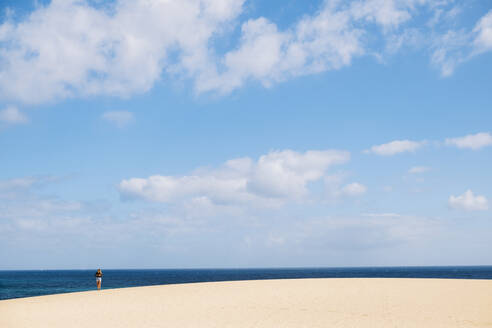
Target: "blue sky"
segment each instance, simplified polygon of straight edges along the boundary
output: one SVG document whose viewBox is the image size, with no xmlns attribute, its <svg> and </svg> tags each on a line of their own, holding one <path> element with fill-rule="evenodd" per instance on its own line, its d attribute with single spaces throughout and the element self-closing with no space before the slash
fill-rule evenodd
<svg viewBox="0 0 492 328">
<path fill-rule="evenodd" d="M 230 267 L 417 265 L 491 264 L 492 132 L 492 5 L 486 1 L 420 0 L 291 1 L 204 0 L 170 1 L 27 1 L 0 1 L 0 269 Z"/>
</svg>

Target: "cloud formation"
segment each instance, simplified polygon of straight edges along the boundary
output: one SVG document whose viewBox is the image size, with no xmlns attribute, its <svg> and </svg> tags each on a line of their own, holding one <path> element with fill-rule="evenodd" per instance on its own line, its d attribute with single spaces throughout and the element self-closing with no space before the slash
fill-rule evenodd
<svg viewBox="0 0 492 328">
<path fill-rule="evenodd" d="M 394 246 L 407 244 L 412 249 L 429 238 L 435 240 L 440 224 L 429 218 L 376 214 L 369 216 L 314 216 L 308 202 L 304 204 L 301 218 L 289 208 L 271 210 L 267 208 L 241 213 L 212 211 L 205 213 L 201 197 L 188 208 L 151 203 L 149 207 L 131 210 L 125 213 L 112 214 L 109 208 L 42 194 L 31 177 L 25 177 L 0 182 L 6 188 L 17 188 L 24 193 L 15 199 L 0 199 L 0 249 L 9 249 L 9 255 L 3 257 L 0 265 L 2 269 L 65 268 L 82 268 L 93 267 L 102 261 L 108 266 L 117 267 L 127 266 L 145 268 L 162 266 L 164 257 L 168 266 L 181 267 L 212 266 L 222 267 L 243 266 L 282 266 L 295 264 L 305 266 L 370 264 L 362 261 L 373 251 L 392 252 L 399 255 Z M 320 262 L 319 254 L 331 254 L 322 258 L 327 262 Z M 358 255 L 354 254 L 354 250 L 362 252 Z"/>
<path fill-rule="evenodd" d="M 214 76 L 203 75 L 198 78 L 197 86 L 199 91 L 210 91 L 217 90 L 224 93 L 229 92 L 241 86 L 248 80 L 258 80 L 265 86 L 296 76 L 304 75 L 339 69 L 350 64 L 353 58 L 365 54 L 365 47 L 361 39 L 365 31 L 353 26 L 354 17 L 349 9 L 343 9 L 334 2 L 329 1 L 321 9 L 315 16 L 307 16 L 290 29 L 281 32 L 276 24 L 265 18 L 252 19 L 244 23 L 241 28 L 241 40 L 238 48 L 230 51 L 225 54 L 221 71 Z"/>
<path fill-rule="evenodd" d="M 238 204 L 250 204 L 262 206 L 277 206 L 288 200 L 302 200 L 309 192 L 308 184 L 319 180 L 324 177 L 327 170 L 333 166 L 345 163 L 349 160 L 350 156 L 349 152 L 334 150 L 297 152 L 290 150 L 274 151 L 261 156 L 256 162 L 249 158 L 241 158 L 230 160 L 217 169 L 211 170 L 200 170 L 191 175 L 179 176 L 162 176 L 158 175 L 145 178 L 133 178 L 121 181 L 119 185 L 119 190 L 123 198 L 139 198 L 151 201 L 165 203 L 174 203 L 189 200 L 198 200 L 210 202 L 217 205 Z"/>
<path fill-rule="evenodd" d="M 53 0 L 49 4 L 37 7 L 31 14 L 16 21 L 10 14 L 0 27 L 0 99 L 29 104 L 38 104 L 67 98 L 106 95 L 125 97 L 148 91 L 164 75 L 193 81 L 196 92 L 228 93 L 242 86 L 249 81 L 257 81 L 266 86 L 298 76 L 321 73 L 350 65 L 355 58 L 366 55 L 381 56 L 388 47 L 394 51 L 415 43 L 430 47 L 433 52 L 432 61 L 441 68 L 443 74 L 450 75 L 457 64 L 476 54 L 491 50 L 491 12 L 483 16 L 472 30 L 453 31 L 446 26 L 442 27 L 445 32 L 436 36 L 424 26 L 408 26 L 418 16 L 432 15 L 432 28 L 446 16 L 455 11 L 448 2 L 435 0 L 357 0 L 345 2 L 326 0 L 315 14 L 305 16 L 283 29 L 265 17 L 250 18 L 241 22 L 245 0 L 191 0 L 169 1 L 147 0 L 117 0 L 110 5 L 95 7 L 85 0 Z M 215 40 L 222 37 L 235 38 L 234 26 L 240 26 L 239 38 L 232 49 L 220 50 L 215 46 Z M 434 42 L 426 44 L 425 38 L 414 37 L 425 32 L 431 34 Z"/>
<path fill-rule="evenodd" d="M 159 78 L 164 70 L 174 70 L 195 71 L 206 66 L 209 51 L 208 43 L 213 36 L 221 32 L 222 28 L 240 13 L 243 0 L 182 0 L 178 1 L 118 0 L 110 10 L 93 8 L 87 1 L 63 0 L 54 0 L 46 6 L 41 6 L 20 22 L 9 20 L 0 25 L 1 58 L 0 97 L 27 103 L 40 103 L 70 97 L 80 97 L 105 94 L 127 97 L 132 94 L 148 91 Z M 177 63 L 170 59 L 177 50 L 179 54 Z"/>
<path fill-rule="evenodd" d="M 363 151 L 366 153 L 371 153 L 383 156 L 390 156 L 406 152 L 414 152 L 425 144 L 425 142 L 419 142 L 407 140 L 396 140 L 391 142 L 384 144 L 372 146 L 370 149 Z"/>
<path fill-rule="evenodd" d="M 474 41 L 474 45 L 477 52 L 483 52 L 492 50 L 492 10 L 485 15 L 481 18 L 475 27 L 473 32 L 477 34 L 476 35 Z"/>
<path fill-rule="evenodd" d="M 18 108 L 11 106 L 8 107 L 2 110 L 0 110 L 0 121 L 4 122 L 8 124 L 23 124 L 28 122 L 28 120 L 27 116 L 22 113 L 18 110 Z"/>
<path fill-rule="evenodd" d="M 472 29 L 464 29 L 448 28 L 444 33 L 434 36 L 430 46 L 433 51 L 431 58 L 431 62 L 440 68 L 442 76 L 446 77 L 452 75 L 457 66 L 466 62 L 481 54 L 492 50 L 492 9 L 479 19 Z M 451 19 L 459 10 L 453 10 L 447 12 L 446 16 L 451 15 Z"/>
<path fill-rule="evenodd" d="M 448 202 L 449 206 L 454 209 L 458 209 L 470 211 L 481 211 L 488 210 L 488 200 L 483 196 L 479 195 L 475 195 L 471 190 L 467 190 L 464 194 L 458 196 L 450 195 Z"/>
<path fill-rule="evenodd" d="M 345 185 L 341 190 L 341 192 L 343 195 L 352 196 L 356 196 L 364 194 L 367 191 L 367 187 L 359 183 L 356 182 Z"/>
<path fill-rule="evenodd" d="M 445 144 L 450 146 L 454 146 L 460 148 L 466 148 L 474 150 L 477 150 L 484 147 L 492 145 L 492 136 L 488 133 L 483 132 L 475 134 L 471 135 L 467 135 L 462 137 L 453 138 L 449 138 L 445 140 Z"/>
</svg>

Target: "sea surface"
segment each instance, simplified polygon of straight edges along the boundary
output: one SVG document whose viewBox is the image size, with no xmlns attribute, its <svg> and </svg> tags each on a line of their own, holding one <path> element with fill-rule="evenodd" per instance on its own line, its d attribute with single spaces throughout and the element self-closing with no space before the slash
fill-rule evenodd
<svg viewBox="0 0 492 328">
<path fill-rule="evenodd" d="M 156 269 L 134 270 L 103 270 L 102 289 L 170 284 L 221 281 L 272 279 L 315 278 L 437 278 L 460 279 L 492 279 L 492 266 L 448 266 L 446 267 L 369 267 L 347 268 L 273 268 L 243 269 Z M 96 284 L 94 276 L 96 269 L 92 270 L 50 270 L 28 271 L 0 271 L 0 300 L 43 295 L 83 291 L 96 289 Z"/>
</svg>

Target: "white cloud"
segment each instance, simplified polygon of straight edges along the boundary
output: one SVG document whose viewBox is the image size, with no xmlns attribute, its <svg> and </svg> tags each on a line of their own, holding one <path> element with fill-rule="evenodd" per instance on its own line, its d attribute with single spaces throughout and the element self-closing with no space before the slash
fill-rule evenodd
<svg viewBox="0 0 492 328">
<path fill-rule="evenodd" d="M 332 150 L 322 151 L 309 151 L 302 153 L 289 150 L 271 152 L 262 156 L 255 162 L 248 158 L 241 158 L 228 161 L 220 167 L 214 170 L 200 170 L 191 175 L 179 176 L 162 176 L 158 175 L 147 178 L 133 178 L 121 181 L 118 188 L 123 198 L 140 198 L 152 201 L 166 203 L 176 203 L 184 200 L 201 199 L 220 205 L 229 204 L 253 204 L 261 206 L 275 206 L 288 199 L 301 199 L 308 194 L 308 183 L 316 181 L 323 177 L 327 169 L 336 164 L 342 164 L 348 161 L 350 156 L 348 152 Z"/>
<path fill-rule="evenodd" d="M 438 8 L 434 11 L 432 18 L 427 22 L 427 26 L 434 28 L 440 24 L 447 23 L 451 23 L 462 13 L 464 8 L 460 5 L 454 5 L 454 3 L 452 7 L 448 9 Z"/>
<path fill-rule="evenodd" d="M 415 166 L 411 168 L 410 168 L 408 172 L 408 173 L 413 174 L 418 174 L 428 172 L 430 169 L 430 167 L 422 166 Z"/>
<path fill-rule="evenodd" d="M 242 26 L 241 42 L 238 48 L 219 55 L 214 52 L 212 39 L 230 27 L 242 11 L 243 0 L 193 0 L 171 1 L 144 0 L 132 1 L 118 0 L 110 12 L 92 7 L 86 1 L 68 1 L 54 0 L 48 5 L 35 10 L 28 18 L 18 23 L 9 20 L 0 26 L 0 40 L 4 45 L 0 57 L 4 63 L 0 81 L 1 97 L 28 103 L 37 103 L 70 97 L 105 94 L 123 96 L 144 92 L 150 89 L 163 73 L 194 79 L 198 92 L 209 91 L 229 92 L 239 87 L 248 79 L 255 79 L 266 85 L 294 76 L 316 73 L 349 65 L 353 57 L 363 54 L 362 30 L 354 27 L 354 20 L 363 19 L 360 15 L 355 18 L 349 9 L 327 2 L 316 15 L 306 17 L 294 26 L 280 32 L 275 24 L 262 17 L 245 22 Z"/>
<path fill-rule="evenodd" d="M 454 209 L 460 209 L 464 210 L 473 211 L 488 210 L 488 200 L 484 196 L 478 195 L 475 196 L 471 190 L 467 190 L 464 194 L 458 196 L 450 195 L 448 202 L 449 206 Z"/>
<path fill-rule="evenodd" d="M 224 93 L 236 89 L 249 80 L 258 80 L 265 86 L 297 76 L 313 74 L 342 68 L 350 65 L 354 58 L 374 52 L 363 38 L 368 34 L 367 22 L 381 26 L 384 30 L 395 29 L 405 22 L 411 19 L 416 7 L 433 2 L 424 0 L 395 1 L 391 0 L 368 0 L 350 2 L 326 1 L 315 15 L 307 16 L 289 28 L 282 31 L 274 23 L 263 17 L 250 20 L 243 24 L 240 44 L 237 49 L 227 52 L 224 57 L 221 73 L 201 75 L 197 83 L 198 91 L 217 90 Z"/>
<path fill-rule="evenodd" d="M 338 202 L 340 197 L 352 197 L 359 196 L 363 194 L 367 191 L 367 187 L 364 185 L 357 182 L 345 183 L 349 175 L 343 172 L 339 172 L 331 175 L 324 176 L 324 184 L 326 201 L 331 202 Z"/>
<path fill-rule="evenodd" d="M 194 213 L 188 216 L 175 211 L 176 206 L 153 204 L 125 213 L 119 210 L 113 215 L 107 210 L 95 210 L 73 201 L 57 199 L 51 199 L 52 203 L 45 204 L 45 200 L 39 198 L 5 203 L 0 200 L 0 249 L 12 250 L 1 262 L 2 268 L 56 268 L 62 266 L 70 268 L 92 267 L 103 260 L 108 266 L 119 267 L 127 265 L 130 258 L 132 266 L 153 267 L 160 265 L 156 258 L 166 257 L 173 266 L 182 267 L 209 265 L 220 266 L 261 266 L 270 265 L 273 257 L 276 266 L 292 265 L 309 266 L 319 262 L 319 254 L 330 254 L 325 265 L 366 265 L 365 258 L 374 256 L 373 251 L 380 250 L 386 257 L 389 251 L 395 251 L 395 245 L 413 247 L 439 234 L 432 219 L 403 216 L 393 217 L 382 215 L 368 217 L 337 215 L 333 217 L 325 216 L 313 216 L 309 206 L 302 213 L 300 218 L 288 208 L 278 210 L 262 209 L 237 215 L 211 213 L 212 217 L 203 217 L 201 213 Z M 393 255 L 401 258 L 403 253 L 398 249 Z M 354 249 L 362 252 L 354 259 Z M 94 260 L 93 252 L 99 252 L 98 258 Z M 197 212 L 201 209 L 202 205 L 193 203 L 198 206 Z M 52 257 L 54 251 L 58 256 Z"/>
<path fill-rule="evenodd" d="M 432 63 L 439 67 L 443 76 L 446 77 L 452 74 L 457 66 L 470 60 L 476 56 L 485 52 L 492 50 L 492 10 L 481 17 L 472 30 L 464 29 L 449 29 L 444 33 L 435 37 L 432 47 L 433 51 L 431 59 Z M 451 10 L 448 14 L 451 18 L 459 13 L 460 9 Z"/>
<path fill-rule="evenodd" d="M 482 52 L 492 50 L 492 10 L 482 17 L 476 25 L 473 31 L 476 35 L 474 42 L 475 47 L 477 52 Z"/>
<path fill-rule="evenodd" d="M 23 124 L 28 122 L 28 118 L 15 107 L 11 106 L 10 106 L 0 111 L 0 121 L 2 121 L 8 124 Z"/>
<path fill-rule="evenodd" d="M 130 123 L 134 120 L 134 115 L 132 112 L 124 111 L 108 111 L 110 112 L 105 112 L 102 116 L 103 119 L 116 125 L 117 127 L 122 128 L 129 124 Z"/>
<path fill-rule="evenodd" d="M 378 155 L 387 156 L 391 156 L 399 153 L 408 152 L 414 152 L 425 144 L 425 142 L 419 142 L 407 140 L 396 140 L 391 142 L 384 144 L 372 146 L 370 149 L 363 151 L 366 153 L 373 153 Z"/>
<path fill-rule="evenodd" d="M 488 133 L 483 132 L 472 135 L 467 135 L 463 137 L 453 138 L 449 138 L 445 140 L 446 145 L 455 146 L 459 148 L 466 148 L 470 149 L 477 150 L 484 147 L 492 145 L 492 136 Z"/>
<path fill-rule="evenodd" d="M 258 80 L 265 86 L 270 86 L 272 83 L 285 80 L 291 77 L 338 69 L 350 65 L 352 59 L 365 53 L 364 46 L 361 40 L 364 31 L 354 27 L 350 12 L 339 7 L 332 2 L 327 2 L 315 16 L 307 16 L 292 27 L 284 31 L 280 31 L 276 25 L 265 18 L 251 19 L 242 25 L 241 41 L 239 47 L 226 53 L 223 62 L 222 73 L 213 75 L 207 74 L 201 75 L 197 83 L 198 91 L 210 91 L 229 92 L 241 86 L 249 79 Z"/>
<path fill-rule="evenodd" d="M 39 7 L 19 23 L 9 19 L 0 26 L 0 41 L 2 45 L 0 56 L 2 63 L 0 78 L 0 97 L 27 103 L 38 103 L 71 97 L 106 94 L 126 97 L 132 94 L 146 92 L 159 79 L 163 71 L 182 71 L 185 76 L 207 67 L 209 52 L 208 45 L 211 38 L 220 33 L 225 26 L 240 13 L 244 0 L 186 0 L 174 1 L 140 0 L 133 1 L 119 0 L 109 9 L 91 7 L 86 1 L 64 0 L 54 0 L 47 5 Z M 169 57 L 178 57 L 174 61 Z"/>
<path fill-rule="evenodd" d="M 147 92 L 165 73 L 176 79 L 192 79 L 196 91 L 227 93 L 239 88 L 249 81 L 258 81 L 266 86 L 294 77 L 339 69 L 350 65 L 354 58 L 364 55 L 378 55 L 379 51 L 369 40 L 391 41 L 393 52 L 408 43 L 420 43 L 416 33 L 410 33 L 408 28 L 399 29 L 422 12 L 440 10 L 448 3 L 435 0 L 385 0 L 325 1 L 315 14 L 306 16 L 283 29 L 263 16 L 241 21 L 244 0 L 182 0 L 178 1 L 140 0 L 117 0 L 110 5 L 95 8 L 86 0 L 54 0 L 45 6 L 39 6 L 29 15 L 16 22 L 10 15 L 0 26 L 1 51 L 0 98 L 25 103 L 41 103 L 65 98 L 104 95 L 127 97 L 133 94 Z M 223 51 L 215 48 L 215 41 L 219 36 L 234 37 L 233 28 L 238 24 L 242 28 L 236 48 Z M 434 61 L 444 67 L 453 66 L 456 60 L 448 59 L 447 46 L 453 38 L 449 37 L 435 51 Z M 488 15 L 476 26 L 477 44 L 488 44 Z M 452 72 L 452 67 L 443 70 Z"/>
<path fill-rule="evenodd" d="M 471 43 L 471 37 L 469 31 L 463 30 L 449 30 L 445 33 L 436 37 L 435 38 L 432 46 L 433 50 L 431 58 L 431 62 L 440 69 L 442 77 L 446 77 L 451 76 L 454 72 L 455 68 L 459 65 L 470 59 Z"/>
<path fill-rule="evenodd" d="M 346 185 L 341 189 L 342 194 L 349 196 L 358 196 L 363 194 L 367 191 L 367 187 L 359 183 L 354 182 Z"/>
<path fill-rule="evenodd" d="M 309 151 L 302 153 L 286 150 L 287 151 L 272 152 L 266 155 L 260 157 L 248 182 L 248 189 L 256 193 L 273 197 L 301 196 L 307 193 L 306 186 L 308 182 L 316 181 L 323 177 L 326 170 L 331 166 L 338 164 L 342 164 L 348 161 L 350 157 L 349 152 L 339 151 Z"/>
<path fill-rule="evenodd" d="M 383 0 L 368 0 L 366 1 L 356 1 L 351 3 L 350 13 L 357 19 L 364 19 L 370 22 L 375 22 L 386 28 L 396 27 L 411 18 L 411 14 L 409 10 L 411 6 L 415 1 L 405 1 Z"/>
</svg>

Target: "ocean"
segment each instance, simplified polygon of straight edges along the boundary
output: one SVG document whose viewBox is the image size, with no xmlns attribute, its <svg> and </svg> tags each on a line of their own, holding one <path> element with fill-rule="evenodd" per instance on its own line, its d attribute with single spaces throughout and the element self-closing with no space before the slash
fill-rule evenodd
<svg viewBox="0 0 492 328">
<path fill-rule="evenodd" d="M 445 267 L 374 267 L 340 268 L 267 268 L 245 269 L 156 269 L 134 270 L 106 270 L 102 268 L 104 276 L 102 282 L 103 289 L 199 282 L 275 279 L 312 278 L 436 278 L 459 279 L 492 279 L 492 266 L 447 266 Z M 92 290 L 97 289 L 94 276 L 96 269 L 93 270 L 53 270 L 19 271 L 0 271 L 0 300 L 54 294 Z"/>
</svg>

